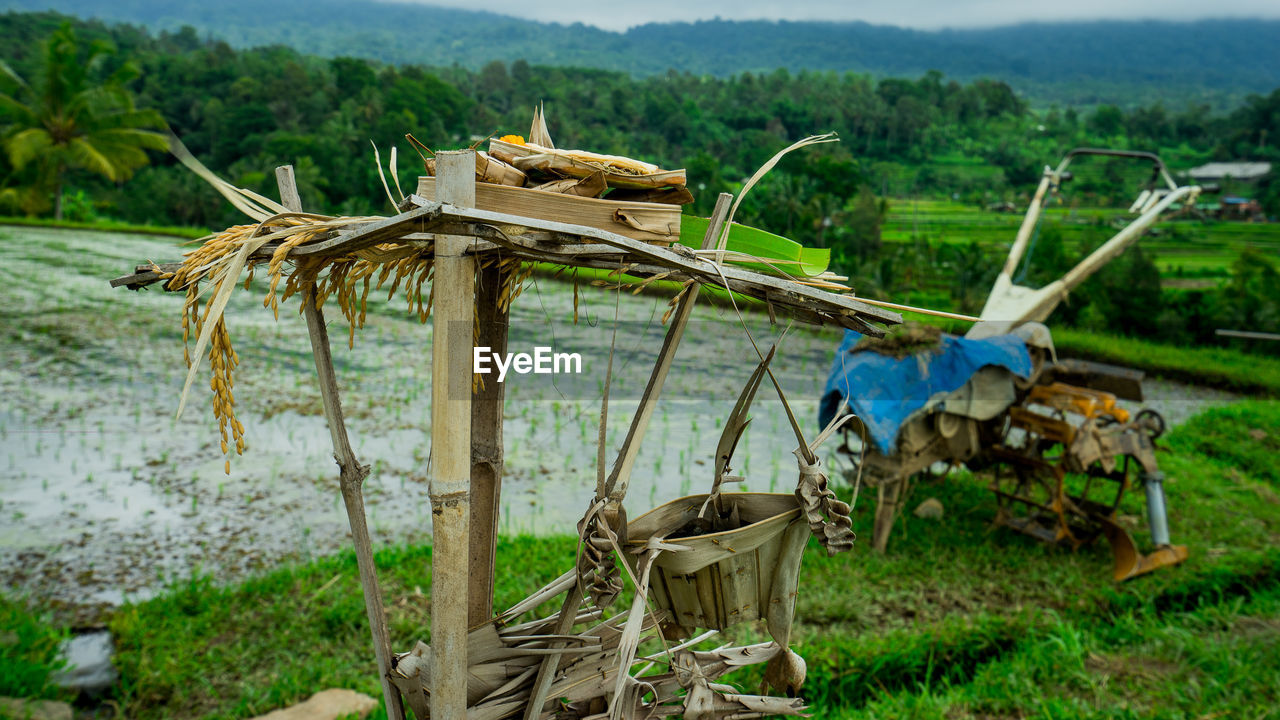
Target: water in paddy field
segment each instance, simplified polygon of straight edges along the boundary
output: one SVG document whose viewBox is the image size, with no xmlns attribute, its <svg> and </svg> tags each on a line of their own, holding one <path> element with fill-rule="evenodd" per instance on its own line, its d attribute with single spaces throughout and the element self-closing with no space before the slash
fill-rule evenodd
<svg viewBox="0 0 1280 720">
<path fill-rule="evenodd" d="M 209 401 L 207 360 L 181 419 L 174 416 L 186 372 L 181 345 L 181 294 L 109 288 L 108 279 L 128 273 L 139 260 L 170 261 L 181 255 L 177 241 L 159 237 L 25 228 L 0 228 L 0 431 L 0 581 L 5 588 L 76 605 L 82 619 L 93 620 L 93 608 L 144 596 L 196 571 L 230 579 L 283 561 L 331 553 L 349 546 L 348 529 L 305 327 L 294 301 L 281 308 L 279 322 L 262 306 L 263 282 L 235 292 L 226 316 L 240 363 L 234 391 L 249 447 L 227 476 Z M 582 374 L 508 376 L 504 432 L 506 460 L 500 525 L 503 532 L 570 533 L 594 494 L 602 390 L 613 347 L 606 459 L 611 467 L 662 342 L 667 298 L 580 286 L 579 324 L 573 324 L 574 289 L 570 283 L 535 277 L 512 308 L 509 351 L 532 353 L 539 345 L 582 356 Z M 347 325 L 333 306 L 326 307 L 345 414 L 357 457 L 374 468 L 364 488 L 375 544 L 429 541 L 430 365 L 432 328 L 404 312 L 403 300 L 372 300 L 367 323 L 348 350 Z M 627 502 L 632 517 L 668 500 L 708 490 L 720 429 L 758 358 L 731 306 L 703 297 L 691 321 L 635 466 Z M 745 490 L 790 492 L 796 480 L 795 438 L 770 383 L 760 386 L 751 423 L 738 449 L 734 471 L 747 477 Z M 835 329 L 795 328 L 785 339 L 772 366 L 807 437 L 816 436 L 816 404 L 841 333 Z M 1149 381 L 1148 397 L 1173 423 L 1230 395 Z M 762 352 L 783 332 L 757 313 L 745 319 Z"/>
<path fill-rule="evenodd" d="M 185 375 L 179 326 L 183 297 L 154 289 L 138 292 L 109 288 L 108 279 L 128 272 L 140 259 L 175 260 L 181 251 L 173 240 L 146 236 L 15 228 L 0 230 L 1 310 L 4 314 L 0 390 L 9 401 L 0 410 L 0 579 L 7 586 L 71 602 L 112 604 L 149 593 L 196 570 L 230 578 L 290 558 L 305 558 L 346 548 L 350 542 L 305 328 L 294 303 L 282 308 L 278 323 L 262 305 L 263 283 L 235 293 L 226 318 L 241 362 L 234 393 L 250 447 L 226 476 L 209 402 L 207 363 L 198 376 L 184 416 L 174 417 Z M 512 375 L 506 381 L 504 480 L 501 525 L 503 532 L 569 533 L 594 494 L 598 430 L 605 370 L 614 346 L 606 457 L 611 466 L 662 341 L 666 297 L 617 295 L 582 283 L 578 325 L 572 323 L 574 294 L 571 284 L 535 278 L 513 307 L 509 350 L 531 352 L 539 345 L 582 355 L 582 374 Z M 347 350 L 347 322 L 327 307 L 342 398 L 357 457 L 374 468 L 364 490 L 376 543 L 424 542 L 430 538 L 429 473 L 431 327 L 405 314 L 398 300 L 372 305 L 366 326 Z M 714 450 L 722 423 L 757 360 L 735 314 L 721 304 L 699 303 L 635 466 L 628 502 L 633 514 L 710 486 Z M 771 387 L 763 386 L 736 464 L 751 490 L 789 491 L 795 483 L 794 439 Z M 773 364 L 806 433 L 815 434 L 817 398 L 838 334 L 792 332 Z M 756 314 L 746 317 L 763 350 L 780 330 Z"/>
</svg>

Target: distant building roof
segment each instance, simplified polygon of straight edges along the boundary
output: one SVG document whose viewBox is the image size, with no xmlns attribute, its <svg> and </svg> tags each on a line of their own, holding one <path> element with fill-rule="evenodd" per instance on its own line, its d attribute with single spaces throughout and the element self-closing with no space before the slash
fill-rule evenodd
<svg viewBox="0 0 1280 720">
<path fill-rule="evenodd" d="M 1212 162 L 1192 169 L 1187 173 L 1195 180 L 1213 180 L 1228 177 L 1238 180 L 1256 180 L 1268 174 L 1271 170 L 1271 162 Z"/>
</svg>

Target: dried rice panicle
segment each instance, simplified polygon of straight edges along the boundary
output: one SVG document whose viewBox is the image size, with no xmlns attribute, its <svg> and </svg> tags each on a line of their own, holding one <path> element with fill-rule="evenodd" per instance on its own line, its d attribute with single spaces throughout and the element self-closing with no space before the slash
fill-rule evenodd
<svg viewBox="0 0 1280 720">
<path fill-rule="evenodd" d="M 680 290 L 668 301 L 668 308 L 664 313 L 661 319 L 661 324 L 665 325 L 677 308 L 680 301 L 687 294 L 697 281 L 691 278 L 683 283 Z"/>
<path fill-rule="evenodd" d="M 498 304 L 499 310 L 504 313 L 509 311 L 511 303 L 523 293 L 526 282 L 533 272 L 535 264 L 523 262 L 516 258 L 502 258 L 497 261 L 504 280 L 503 286 L 499 289 Z"/>
<path fill-rule="evenodd" d="M 181 266 L 168 279 L 168 288 L 187 290 L 182 319 L 184 359 L 189 369 L 188 387 L 206 341 L 211 370 L 210 388 L 223 454 L 245 452 L 245 428 L 235 414 L 234 373 L 239 363 L 224 316 L 230 282 L 239 286 L 239 270 L 247 270 L 243 288 L 248 289 L 256 266 L 265 264 L 269 284 L 262 303 L 278 319 L 279 305 L 295 295 L 306 296 L 308 288 L 314 286 L 314 301 L 319 309 L 332 296 L 349 325 L 348 344 L 353 347 L 355 331 L 365 324 L 369 291 L 388 289 L 388 301 L 401 292 L 409 312 L 425 323 L 430 317 L 433 300 L 434 256 L 430 245 L 409 247 L 386 243 L 350 255 L 317 262 L 292 264 L 289 257 L 294 249 L 327 237 L 343 226 L 373 219 L 281 213 L 256 224 L 237 225 L 203 239 L 203 243 L 187 253 Z M 499 263 L 504 279 L 498 298 L 499 308 L 505 312 L 522 291 L 534 265 L 512 258 L 484 261 Z M 277 243 L 269 259 L 252 255 L 270 241 Z M 201 281 L 211 281 L 215 290 L 202 298 Z M 190 351 L 195 337 L 197 353 Z M 180 412 L 187 395 L 184 389 Z M 224 468 L 230 473 L 229 459 Z"/>
<path fill-rule="evenodd" d="M 243 454 L 245 448 L 244 427 L 236 416 L 234 406 L 234 371 L 240 360 L 232 346 L 224 315 L 220 313 L 212 318 L 213 300 L 206 301 L 202 312 L 200 285 L 201 280 L 210 279 L 257 229 L 258 225 L 235 226 L 209 238 L 201 245 L 187 254 L 182 264 L 168 281 L 170 288 L 187 288 L 182 318 L 184 361 L 189 369 L 197 362 L 190 350 L 192 335 L 200 337 L 206 334 L 206 325 L 213 323 L 208 335 L 211 372 L 210 387 L 214 414 L 219 424 L 220 446 L 225 456 L 233 446 L 237 454 Z M 229 473 L 231 464 L 228 459 L 223 469 Z"/>
<path fill-rule="evenodd" d="M 290 251 L 299 246 L 317 237 L 318 233 L 312 230 L 304 230 L 298 232 L 287 239 L 275 250 L 268 265 L 269 288 L 263 302 L 264 307 L 270 307 L 276 320 L 278 320 L 278 304 L 280 299 L 277 295 L 277 287 L 283 275 L 285 261 Z"/>
</svg>

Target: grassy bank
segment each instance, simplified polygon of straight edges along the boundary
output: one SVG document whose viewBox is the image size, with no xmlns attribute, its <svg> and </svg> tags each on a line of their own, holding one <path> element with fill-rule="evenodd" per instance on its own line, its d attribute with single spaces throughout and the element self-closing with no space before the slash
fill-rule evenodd
<svg viewBox="0 0 1280 720">
<path fill-rule="evenodd" d="M 66 630 L 38 608 L 35 602 L 0 596 L 0 696 L 46 699 L 63 699 L 66 693 L 50 683 L 51 675 L 64 666 L 58 655 L 59 645 L 66 636 Z"/>
<path fill-rule="evenodd" d="M 170 236 L 188 239 L 196 239 L 209 234 L 208 229 L 176 226 L 166 226 L 145 224 L 141 225 L 108 220 L 99 220 L 91 222 L 56 221 L 49 218 L 38 218 L 19 216 L 0 216 L 0 226 L 36 227 L 102 231 L 107 232 L 120 232 L 137 234 Z"/>
<path fill-rule="evenodd" d="M 812 547 L 805 559 L 796 645 L 809 662 L 808 696 L 822 717 L 874 718 L 899 717 L 1263 717 L 1276 706 L 1280 675 L 1280 494 L 1274 469 L 1247 440 L 1225 448 L 1200 442 L 1206 426 L 1227 438 L 1280 437 L 1280 403 L 1248 402 L 1211 412 L 1170 434 L 1160 460 L 1166 472 L 1175 540 L 1190 546 L 1189 563 L 1118 587 L 1109 580 L 1110 556 L 1104 546 L 1073 553 L 1044 547 L 989 525 L 994 507 L 979 478 L 960 476 L 916 492 L 940 498 L 947 512 L 943 523 L 906 516 L 886 557 L 875 556 L 861 542 L 854 552 L 829 559 Z M 126 717 L 244 718 L 303 698 L 321 687 L 345 686 L 378 696 L 353 556 L 349 554 L 280 569 L 235 586 L 221 587 L 195 579 L 160 597 L 124 607 L 113 619 L 122 679 L 115 698 Z M 399 547 L 378 552 L 395 647 L 406 648 L 429 633 L 430 547 Z M 570 566 L 575 548 L 572 538 L 508 537 L 499 546 L 498 606 L 508 605 Z M 750 627 L 728 633 L 732 641 L 763 638 L 762 629 Z M 870 505 L 861 503 L 855 529 L 868 537 Z M 1126 522 L 1136 523 L 1141 505 L 1132 497 L 1122 509 Z M 748 673 L 736 680 L 751 688 L 757 678 Z"/>
<path fill-rule="evenodd" d="M 1234 391 L 1280 395 L 1280 363 L 1270 358 L 1229 348 L 1176 346 L 1138 339 L 1068 328 L 1057 327 L 1052 330 L 1055 346 L 1060 355 L 1095 360 L 1141 370 L 1151 375 Z"/>
</svg>

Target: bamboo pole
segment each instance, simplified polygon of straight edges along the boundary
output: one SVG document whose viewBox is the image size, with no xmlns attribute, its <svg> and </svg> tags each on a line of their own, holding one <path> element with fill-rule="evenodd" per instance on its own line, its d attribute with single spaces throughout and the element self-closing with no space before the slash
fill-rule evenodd
<svg viewBox="0 0 1280 720">
<path fill-rule="evenodd" d="M 489 375 L 473 398 L 471 412 L 471 503 L 469 547 L 471 565 L 468 595 L 469 626 L 474 627 L 492 618 L 496 546 L 503 467 L 503 433 L 504 385 Z M 494 262 L 479 271 L 476 292 L 477 347 L 489 347 L 494 354 L 506 353 L 509 322 L 509 312 L 499 308 L 499 296 L 507 274 Z"/>
<path fill-rule="evenodd" d="M 1262 332 L 1225 329 L 1217 329 L 1214 334 L 1221 337 L 1276 341 L 1280 341 L 1280 334 Z"/>
<path fill-rule="evenodd" d="M 429 493 L 432 505 L 433 535 L 431 598 L 432 685 L 430 702 L 432 718 L 465 718 L 467 709 L 467 655 L 471 446 L 471 402 L 474 293 L 474 259 L 465 253 L 469 240 L 466 236 L 436 235 L 433 296 L 431 474 Z M 474 150 L 436 153 L 438 200 L 460 207 L 475 206 Z"/>
<path fill-rule="evenodd" d="M 340 489 L 346 509 L 356 552 L 357 563 L 388 720 L 403 720 L 405 716 L 401 696 L 388 677 L 391 653 L 388 626 L 377 576 L 362 494 L 362 484 L 369 472 L 369 466 L 359 463 L 350 444 L 343 417 L 326 325 L 322 311 L 315 303 L 315 283 L 314 278 L 305 285 L 302 301 L 319 382 L 323 406 L 340 474 Z M 292 165 L 276 168 L 276 175 L 283 206 L 297 213 L 302 210 Z"/>
</svg>

